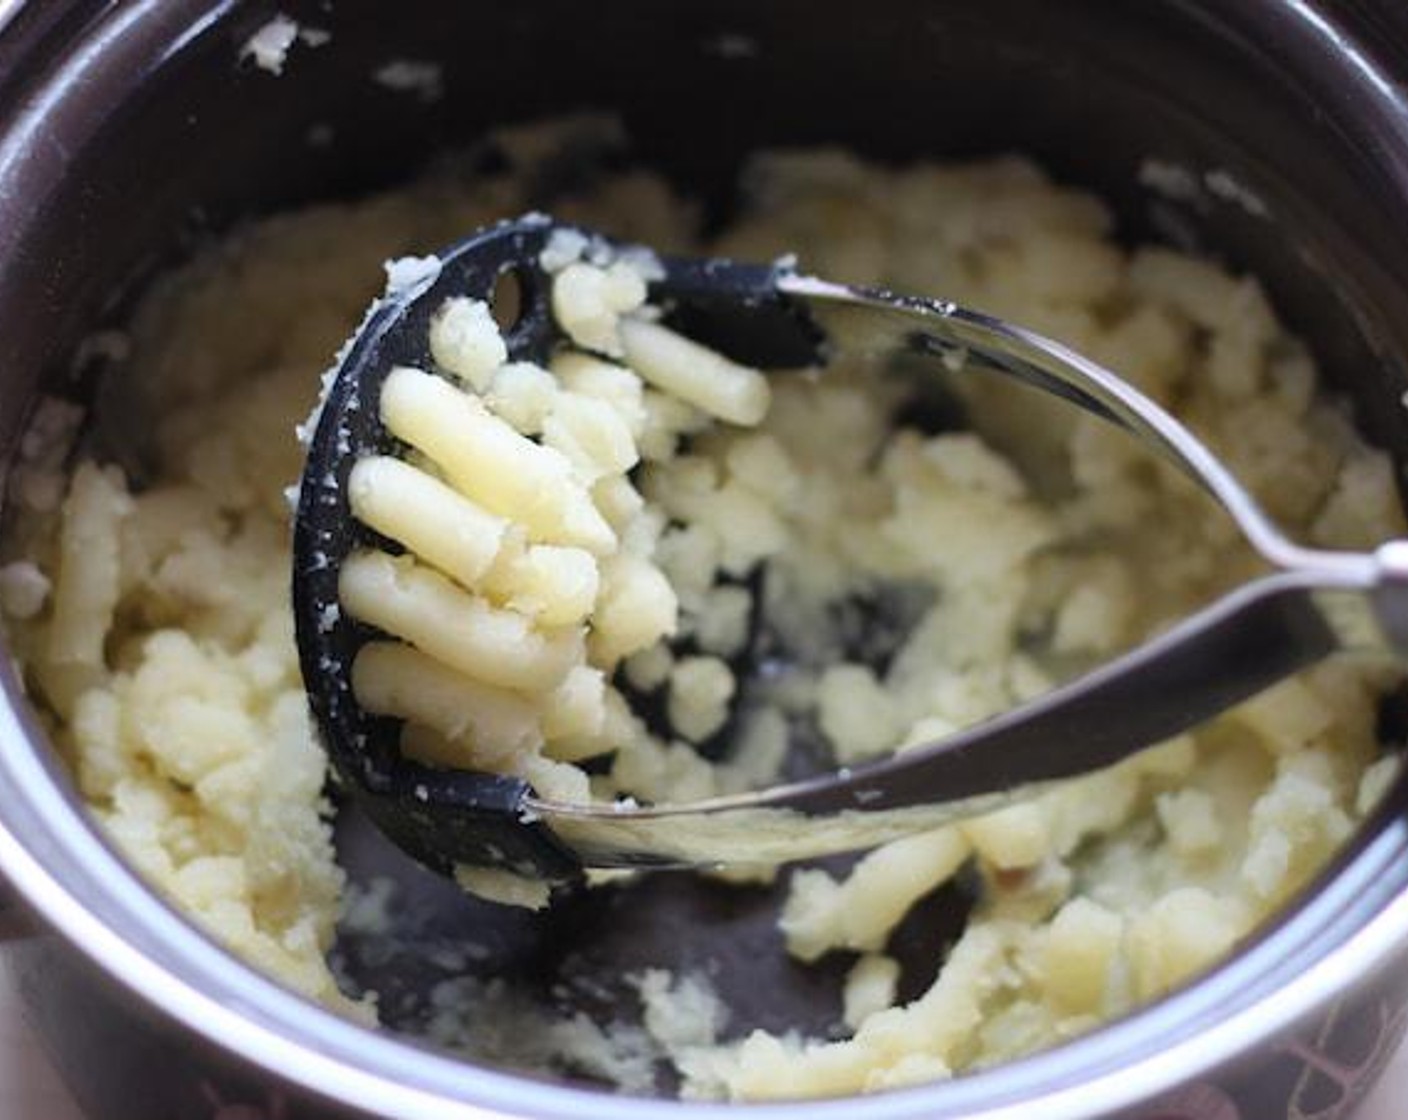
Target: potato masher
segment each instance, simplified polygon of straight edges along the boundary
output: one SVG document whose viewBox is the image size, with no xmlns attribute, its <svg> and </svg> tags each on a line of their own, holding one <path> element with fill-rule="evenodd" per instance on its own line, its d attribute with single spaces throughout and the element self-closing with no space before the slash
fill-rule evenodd
<svg viewBox="0 0 1408 1120">
<path fill-rule="evenodd" d="M 315 717 L 339 778 L 383 832 L 422 862 L 447 873 L 457 864 L 488 865 L 551 881 L 573 879 L 586 867 L 670 867 L 779 862 L 870 846 L 1014 803 L 1060 780 L 1095 771 L 1189 728 L 1338 650 L 1408 653 L 1408 541 L 1388 541 L 1369 554 L 1312 550 L 1287 541 L 1217 457 L 1173 417 L 1126 381 L 1049 338 L 943 300 L 842 285 L 800 274 L 790 264 L 752 265 L 723 260 L 664 259 L 649 294 L 676 328 L 740 362 L 770 371 L 819 365 L 836 349 L 887 359 L 915 354 L 956 369 L 991 370 L 1063 399 L 1128 431 L 1198 482 L 1227 512 L 1271 571 L 1231 591 L 1142 646 L 1009 712 L 903 754 L 764 790 L 685 804 L 572 804 L 543 799 L 519 778 L 427 767 L 399 755 L 396 722 L 364 712 L 353 697 L 349 668 L 358 649 L 374 633 L 337 610 L 339 566 L 368 535 L 347 508 L 347 475 L 359 454 L 385 451 L 389 443 L 375 406 L 381 381 L 398 364 L 431 368 L 427 340 L 431 317 L 448 297 L 488 299 L 505 272 L 516 278 L 521 310 L 506 338 L 510 359 L 543 362 L 564 340 L 549 311 L 550 282 L 539 256 L 561 225 L 537 214 L 487 228 L 441 253 L 434 265 L 378 302 L 339 358 L 310 439 L 294 525 L 293 596 L 301 665 Z M 570 231 L 602 245 L 595 232 Z"/>
</svg>

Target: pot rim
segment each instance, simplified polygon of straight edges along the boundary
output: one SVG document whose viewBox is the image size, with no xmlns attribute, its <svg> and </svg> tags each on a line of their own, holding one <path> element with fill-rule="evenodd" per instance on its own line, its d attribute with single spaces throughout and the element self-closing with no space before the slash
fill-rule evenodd
<svg viewBox="0 0 1408 1120">
<path fill-rule="evenodd" d="M 473 1066 L 347 1021 L 278 986 L 231 956 L 151 893 L 98 833 L 48 749 L 11 664 L 0 669 L 0 790 L 26 792 L 0 798 L 0 868 L 32 907 L 108 976 L 210 1042 L 323 1097 L 396 1120 L 486 1120 L 491 1117 L 643 1118 L 667 1109 L 698 1117 L 736 1115 L 737 1106 L 627 1098 Z M 1175 995 L 1073 1042 L 1011 1064 L 945 1082 L 869 1096 L 805 1102 L 808 1115 L 864 1119 L 961 1115 L 971 1120 L 1028 1120 L 1034 1104 L 1048 1120 L 1073 1120 L 1128 1108 L 1202 1076 L 1237 1054 L 1265 1043 L 1408 951 L 1408 790 L 1406 774 L 1361 837 L 1321 878 L 1305 900 L 1258 935 L 1233 959 Z M 1302 0 L 1264 5 L 1280 21 L 1300 66 L 1323 66 L 1345 84 L 1343 95 L 1397 150 L 1381 157 L 1400 197 L 1408 200 L 1408 101 L 1349 32 Z M 33 129 L 39 109 L 50 110 L 83 72 L 109 55 L 145 56 L 152 67 L 176 44 L 206 32 L 230 0 L 141 0 L 111 8 L 45 77 L 50 94 L 14 123 L 11 138 Z M 0 186 L 23 151 L 0 134 Z M 752 1115 L 795 1115 L 796 1103 L 749 1105 Z M 0 31 L 23 4 L 0 0 Z M 170 35 L 150 35 L 153 22 Z"/>
</svg>

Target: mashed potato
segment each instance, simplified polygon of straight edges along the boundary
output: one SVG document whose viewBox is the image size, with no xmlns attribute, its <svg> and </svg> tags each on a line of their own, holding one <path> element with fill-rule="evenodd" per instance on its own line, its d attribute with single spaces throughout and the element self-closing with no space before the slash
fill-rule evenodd
<svg viewBox="0 0 1408 1120">
<path fill-rule="evenodd" d="M 619 319 L 641 296 L 631 276 L 565 262 L 559 285 L 568 330 L 621 363 L 578 358 L 544 372 L 505 361 L 480 309 L 448 308 L 432 341 L 438 364 L 470 389 L 465 423 L 496 423 L 537 451 L 515 448 L 562 540 L 535 528 L 511 477 L 469 511 L 438 491 L 447 513 L 474 525 L 474 549 L 417 545 L 426 565 L 366 556 L 349 607 L 370 618 L 409 577 L 461 608 L 453 581 L 500 580 L 473 616 L 480 644 L 376 647 L 363 699 L 418 718 L 405 749 L 439 761 L 524 768 L 548 792 L 653 798 L 701 795 L 770 779 L 794 727 L 815 726 L 843 763 L 932 738 L 1005 709 L 1161 628 L 1253 570 L 1253 558 L 1201 496 L 1101 421 L 976 382 L 963 388 L 973 430 L 896 429 L 905 389 L 843 362 L 817 378 L 673 377 L 672 341 L 646 318 Z M 99 823 L 149 880 L 213 935 L 281 982 L 357 1016 L 373 1013 L 340 993 L 325 962 L 343 883 L 330 840 L 324 757 L 311 729 L 290 630 L 286 488 L 300 473 L 294 423 L 309 412 L 322 371 L 374 292 L 378 264 L 527 208 L 517 178 L 439 179 L 355 205 L 320 207 L 258 223 L 162 284 L 132 324 L 134 377 L 152 395 L 156 472 L 142 480 L 86 458 L 67 468 L 77 417 L 54 401 L 42 411 L 11 478 L 11 518 L 0 604 L 33 695 Z M 647 1026 L 682 1070 L 686 1095 L 745 1099 L 870 1091 L 948 1075 L 1045 1047 L 1165 992 L 1218 959 L 1302 885 L 1354 828 L 1393 765 L 1376 761 L 1375 713 L 1391 667 L 1337 658 L 1209 725 L 1022 806 L 876 849 L 843 874 L 799 869 L 780 919 L 790 952 L 804 962 L 838 950 L 856 955 L 844 995 L 849 1038 L 717 1037 L 721 1017 L 696 980 L 643 982 Z M 767 156 L 752 171 L 753 206 L 712 250 L 756 260 L 799 249 L 805 268 L 833 278 L 943 295 L 1047 332 L 1119 371 L 1194 426 L 1291 534 L 1314 545 L 1368 546 L 1403 528 L 1389 466 L 1316 391 L 1312 360 L 1276 320 L 1256 283 L 1164 249 L 1121 250 L 1099 201 L 1055 185 L 1022 160 L 884 171 L 831 151 Z M 887 937 L 914 902 L 969 867 L 982 883 L 981 902 L 928 992 L 900 1007 Z M 556 214 L 664 249 L 693 249 L 693 211 L 652 176 L 630 173 L 555 207 Z M 749 636 L 749 572 L 766 560 L 765 607 L 788 670 L 749 692 L 727 667 Z M 613 686 L 663 692 L 678 740 L 649 733 Z M 735 705 L 741 713 L 736 756 L 713 766 L 688 745 L 711 735 Z M 423 417 L 439 388 L 408 377 L 391 405 Z M 574 762 L 615 747 L 609 772 L 589 780 Z M 475 678 L 475 704 L 457 703 L 447 665 Z M 496 659 L 501 637 L 523 656 Z"/>
</svg>

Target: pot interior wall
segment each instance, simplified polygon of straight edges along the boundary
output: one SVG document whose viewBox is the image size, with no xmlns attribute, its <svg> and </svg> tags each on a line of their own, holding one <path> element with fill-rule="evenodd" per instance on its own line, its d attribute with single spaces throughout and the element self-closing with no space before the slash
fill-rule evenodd
<svg viewBox="0 0 1408 1120">
<path fill-rule="evenodd" d="M 1170 237 L 1206 247 L 1265 278 L 1279 307 L 1354 400 L 1371 437 L 1400 453 L 1408 447 L 1399 356 L 1408 352 L 1408 222 L 1402 221 L 1403 186 L 1377 158 L 1378 128 L 1353 97 L 1328 98 L 1315 83 L 1339 80 L 1306 30 L 1277 5 L 1008 0 L 937 4 L 923 0 L 869 0 L 864 9 L 814 0 L 616 0 L 608 5 L 538 0 L 493 5 L 414 0 L 389 9 L 373 0 L 279 5 L 302 23 L 332 31 L 330 46 L 295 46 L 281 78 L 238 61 L 242 43 L 275 12 L 268 4 L 156 3 L 72 5 L 108 43 L 76 66 L 87 79 L 62 91 L 26 158 L 37 195 L 0 197 L 0 220 L 12 249 L 0 271 L 0 437 L 12 439 L 40 380 L 52 391 L 88 392 L 89 373 L 71 365 L 77 339 L 119 318 L 145 279 L 239 219 L 317 197 L 354 195 L 407 177 L 437 151 L 469 144 L 492 126 L 590 107 L 619 112 L 639 157 L 726 214 L 740 160 L 760 145 L 839 143 L 884 160 L 1028 151 L 1063 179 L 1091 187 L 1115 203 L 1124 238 Z M 634 1004 L 625 984 L 580 986 L 577 976 L 620 976 L 643 963 L 706 968 L 736 1000 L 732 1031 L 802 1025 L 819 1032 L 838 1020 L 842 968 L 793 969 L 776 949 L 769 891 L 716 891 L 691 879 L 655 878 L 638 890 L 602 893 L 539 919 L 480 906 L 402 861 L 350 819 L 341 839 L 357 878 L 391 870 L 411 885 L 400 919 L 408 943 L 430 948 L 471 940 L 485 948 L 484 972 L 522 977 L 541 999 L 608 1017 Z M 352 937 L 343 946 L 349 973 L 388 990 L 387 1009 L 440 976 L 423 950 L 393 962 Z M 961 918 L 966 900 L 958 888 L 944 893 L 900 937 L 912 988 Z M 438 63 L 443 95 L 430 101 L 371 80 L 376 70 L 396 59 Z M 1191 170 L 1199 189 L 1182 202 L 1149 193 L 1139 179 L 1149 158 Z M 28 65 L 0 80 L 7 105 L 38 89 L 47 75 Z M 32 40 L 57 38 L 27 12 L 13 31 Z M 1207 176 L 1246 187 L 1260 203 L 1208 188 Z"/>
</svg>

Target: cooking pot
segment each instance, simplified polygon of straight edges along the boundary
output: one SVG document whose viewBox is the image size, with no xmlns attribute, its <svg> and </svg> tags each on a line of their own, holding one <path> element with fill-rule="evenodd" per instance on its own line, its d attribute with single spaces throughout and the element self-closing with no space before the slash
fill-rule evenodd
<svg viewBox="0 0 1408 1120">
<path fill-rule="evenodd" d="M 80 341 L 121 322 L 147 281 L 242 219 L 318 198 L 355 195 L 409 176 L 438 152 L 469 146 L 492 127 L 590 107 L 619 113 L 638 157 L 724 216 L 743 155 L 763 145 L 838 143 L 885 162 L 1020 150 L 1113 202 L 1125 240 L 1159 239 L 1208 252 L 1263 278 L 1284 319 L 1307 339 L 1367 435 L 1402 461 L 1408 456 L 1408 120 L 1408 8 L 1365 0 L 871 0 L 863 6 L 815 0 L 518 0 L 514 2 L 317 0 L 279 5 L 290 18 L 332 33 L 326 46 L 295 45 L 280 77 L 252 65 L 242 48 L 277 9 L 236 0 L 37 0 L 0 6 L 0 442 L 7 459 L 39 392 L 88 397 L 104 376 Z M 14 890 L 0 928 L 29 1013 L 84 1107 L 101 1119 L 371 1117 L 442 1120 L 496 1116 L 614 1118 L 720 1115 L 737 1109 L 613 1095 L 599 1088 L 490 1069 L 339 1019 L 251 972 L 171 911 L 129 871 L 90 824 L 7 665 L 0 679 L 0 867 Z M 948 1082 L 843 1101 L 750 1107 L 760 1117 L 1183 1120 L 1338 1120 L 1353 1111 L 1403 1034 L 1408 1010 L 1408 787 L 1401 782 L 1333 864 L 1276 920 L 1209 975 L 1157 1004 L 1056 1050 Z M 470 937 L 487 952 L 469 967 L 503 976 L 542 999 L 567 997 L 597 1019 L 623 1013 L 628 999 L 612 982 L 639 965 L 709 966 L 733 1010 L 732 1028 L 803 1026 L 818 1032 L 836 1018 L 841 967 L 794 968 L 777 949 L 768 892 L 734 892 L 667 875 L 575 900 L 541 918 L 479 904 L 408 864 L 346 810 L 338 826 L 342 858 L 357 881 L 391 873 L 404 884 L 395 917 L 405 953 L 374 953 L 349 929 L 338 947 L 344 972 L 383 991 L 392 1027 L 398 1005 L 443 977 L 432 951 Z M 913 971 L 936 958 L 967 904 L 957 888 L 930 899 L 893 946 Z M 410 85 L 370 80 L 394 61 L 435 64 Z M 1385 742 L 1401 737 L 1386 709 Z"/>
</svg>

